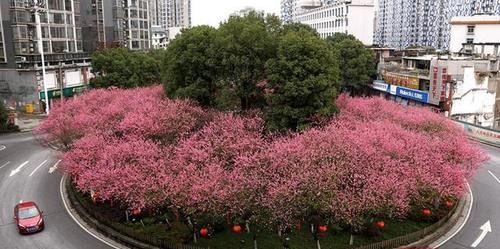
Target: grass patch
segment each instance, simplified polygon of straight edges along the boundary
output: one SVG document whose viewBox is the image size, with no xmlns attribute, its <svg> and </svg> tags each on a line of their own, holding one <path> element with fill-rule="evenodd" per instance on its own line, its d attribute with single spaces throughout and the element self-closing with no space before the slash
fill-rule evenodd
<svg viewBox="0 0 500 249">
<path fill-rule="evenodd" d="M 386 226 L 382 231 L 381 236 L 372 237 L 362 234 L 354 235 L 354 245 L 349 247 L 350 238 L 350 234 L 344 231 L 336 232 L 330 230 L 320 237 L 320 243 L 322 248 L 327 249 L 344 249 L 355 248 L 360 246 L 377 242 L 393 238 L 417 231 L 425 227 L 430 225 L 430 223 L 422 222 L 417 222 L 409 220 L 394 220 L 390 221 L 386 221 Z M 221 232 L 217 233 L 211 238 L 200 238 L 196 245 L 213 249 L 237 248 L 248 249 L 253 249 L 253 237 L 255 233 L 249 233 L 233 234 L 228 228 Z M 289 244 L 291 249 L 307 249 L 316 248 L 316 243 L 313 237 L 306 227 L 299 231 L 293 231 L 289 236 L 290 240 Z M 260 248 L 283 248 L 282 242 L 276 233 L 264 232 L 256 233 L 258 246 Z M 239 242 L 244 239 L 246 243 L 243 245 Z"/>
</svg>

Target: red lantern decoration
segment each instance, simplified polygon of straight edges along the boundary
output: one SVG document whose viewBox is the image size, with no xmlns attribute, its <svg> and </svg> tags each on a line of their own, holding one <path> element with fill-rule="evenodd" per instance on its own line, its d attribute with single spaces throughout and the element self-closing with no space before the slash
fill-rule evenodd
<svg viewBox="0 0 500 249">
<path fill-rule="evenodd" d="M 454 204 L 453 202 L 448 200 L 447 202 L 446 200 L 446 207 L 449 209 L 453 209 L 451 208 L 455 205 Z"/>
<path fill-rule="evenodd" d="M 208 228 L 204 227 L 200 229 L 200 235 L 203 237 L 207 237 L 209 232 Z"/>
<path fill-rule="evenodd" d="M 140 208 L 136 208 L 132 210 L 132 215 L 135 216 L 139 216 L 141 213 L 141 209 Z"/>
<path fill-rule="evenodd" d="M 375 224 L 378 229 L 383 229 L 385 226 L 385 222 L 383 221 L 377 221 Z"/>
<path fill-rule="evenodd" d="M 425 207 L 422 211 L 422 215 L 426 217 L 431 216 L 432 213 L 430 209 L 426 208 Z"/>
<path fill-rule="evenodd" d="M 239 224 L 237 224 L 233 226 L 232 229 L 233 232 L 238 234 L 241 233 L 242 228 L 241 227 Z"/>
<path fill-rule="evenodd" d="M 328 227 L 325 225 L 320 225 L 318 229 L 320 231 L 318 232 L 324 233 L 328 231 Z"/>
</svg>

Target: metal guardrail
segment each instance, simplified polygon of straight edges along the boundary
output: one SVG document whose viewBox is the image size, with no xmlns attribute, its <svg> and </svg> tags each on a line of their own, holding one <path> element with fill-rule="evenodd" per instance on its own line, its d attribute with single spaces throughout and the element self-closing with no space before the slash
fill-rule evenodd
<svg viewBox="0 0 500 249">
<path fill-rule="evenodd" d="M 189 245 L 179 244 L 173 243 L 164 239 L 159 239 L 152 236 L 144 235 L 139 234 L 128 227 L 110 220 L 109 218 L 104 216 L 88 206 L 88 204 L 81 202 L 77 196 L 76 198 L 76 190 L 70 180 L 66 180 L 66 187 L 71 205 L 80 215 L 88 225 L 105 235 L 121 243 L 134 248 L 145 249 L 152 249 L 156 248 L 165 249 L 211 249 L 209 248 L 205 248 Z"/>
</svg>

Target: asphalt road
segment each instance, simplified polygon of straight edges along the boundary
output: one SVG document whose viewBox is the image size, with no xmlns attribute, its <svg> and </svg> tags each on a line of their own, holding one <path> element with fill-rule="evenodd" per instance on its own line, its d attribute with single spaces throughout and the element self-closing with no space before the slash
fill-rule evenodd
<svg viewBox="0 0 500 249">
<path fill-rule="evenodd" d="M 81 229 L 66 212 L 60 194 L 60 187 L 61 175 L 57 170 L 51 173 L 48 171 L 58 162 L 56 152 L 40 145 L 36 139 L 29 133 L 22 134 L 0 135 L 0 249 L 106 249 L 110 248 Z M 44 231 L 30 235 L 20 235 L 13 221 L 13 207 L 20 201 L 35 201 L 44 212 L 46 226 Z"/>
<path fill-rule="evenodd" d="M 442 249 L 468 249 L 472 248 L 487 249 L 500 249 L 500 169 L 500 149 L 484 145 L 480 146 L 490 157 L 490 161 L 480 168 L 477 174 L 472 180 L 471 185 L 473 196 L 473 206 L 469 218 L 467 222 L 460 232 L 455 235 L 451 240 L 439 248 Z M 484 231 L 480 229 L 489 221 L 490 222 L 491 232 L 485 231 L 485 237 L 481 240 L 478 239 Z M 472 247 L 474 243 L 477 247 Z"/>
</svg>

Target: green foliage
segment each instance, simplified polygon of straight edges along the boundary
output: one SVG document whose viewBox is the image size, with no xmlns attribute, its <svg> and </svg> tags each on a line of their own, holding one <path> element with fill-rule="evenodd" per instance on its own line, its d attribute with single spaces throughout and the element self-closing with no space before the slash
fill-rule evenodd
<svg viewBox="0 0 500 249">
<path fill-rule="evenodd" d="M 96 78 L 91 81 L 92 87 L 99 88 L 105 88 L 113 86 L 123 88 L 132 88 L 142 86 L 146 86 L 159 83 L 161 81 L 160 76 L 160 60 L 157 58 L 161 57 L 161 52 L 155 51 L 150 51 L 149 53 L 133 52 L 127 49 L 121 48 L 113 48 L 95 52 L 92 57 L 92 64 L 94 73 L 96 74 Z"/>
<path fill-rule="evenodd" d="M 360 93 L 370 85 L 376 74 L 376 65 L 374 53 L 370 49 L 365 47 L 361 41 L 357 40 L 354 36 L 341 33 L 336 33 L 332 36 L 327 38 L 328 43 L 330 44 L 336 55 L 340 66 L 341 86 L 342 90 L 346 90 L 356 95 Z"/>
<path fill-rule="evenodd" d="M 192 98 L 205 107 L 211 107 L 226 111 L 244 111 L 257 108 L 267 110 L 269 130 L 302 129 L 308 125 L 315 116 L 329 116 L 335 111 L 334 102 L 339 72 L 333 51 L 325 41 L 321 40 L 316 31 L 304 24 L 283 25 L 279 18 L 273 15 L 265 16 L 255 11 L 243 16 L 232 16 L 217 29 L 206 26 L 199 26 L 186 30 L 170 44 L 162 66 L 165 90 L 168 96 L 174 98 Z M 272 95 L 266 85 L 269 81 L 276 92 Z"/>
<path fill-rule="evenodd" d="M 280 22 L 273 16 L 266 17 L 256 12 L 251 12 L 244 17 L 238 16 L 231 16 L 227 22 L 222 23 L 218 31 L 218 44 L 222 55 L 220 76 L 225 83 L 225 86 L 233 89 L 241 102 L 241 109 L 245 110 L 257 107 L 261 107 L 265 105 L 265 100 L 262 91 L 256 85 L 257 81 L 265 79 L 265 63 L 270 59 L 275 57 L 277 46 L 277 41 L 276 37 L 279 30 Z"/>
<path fill-rule="evenodd" d="M 305 128 L 315 116 L 331 116 L 335 111 L 336 83 L 339 75 L 337 63 L 334 54 L 330 51 L 326 42 L 318 37 L 315 32 L 302 28 L 292 28 L 280 38 L 277 58 L 270 60 L 267 64 L 268 80 L 268 87 L 272 93 L 267 96 L 269 105 L 266 112 L 268 129 L 272 130 L 301 129 Z"/>
<path fill-rule="evenodd" d="M 167 50 L 167 54 L 163 62 L 163 77 L 164 85 L 167 96 L 174 98 L 190 98 L 197 101 L 204 106 L 213 106 L 216 98 L 216 91 L 217 73 L 219 65 L 219 59 L 220 55 L 216 43 L 217 30 L 209 26 L 198 26 L 190 29 L 184 30 L 182 34 L 172 41 Z"/>
</svg>

